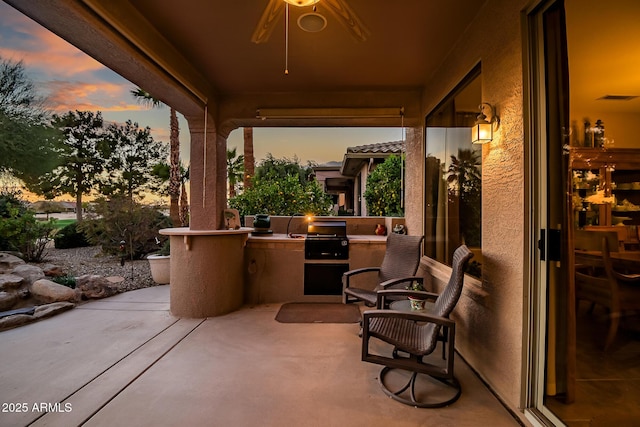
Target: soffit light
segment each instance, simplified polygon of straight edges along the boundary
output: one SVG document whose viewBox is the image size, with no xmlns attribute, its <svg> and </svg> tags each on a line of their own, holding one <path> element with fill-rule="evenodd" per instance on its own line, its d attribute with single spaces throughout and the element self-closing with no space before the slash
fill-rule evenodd
<svg viewBox="0 0 640 427">
<path fill-rule="evenodd" d="M 484 144 L 493 141 L 493 132 L 499 127 L 499 118 L 495 113 L 494 107 L 487 103 L 482 103 L 479 107 L 480 113 L 477 117 L 477 119 L 472 129 L 472 143 L 477 144 Z"/>
</svg>

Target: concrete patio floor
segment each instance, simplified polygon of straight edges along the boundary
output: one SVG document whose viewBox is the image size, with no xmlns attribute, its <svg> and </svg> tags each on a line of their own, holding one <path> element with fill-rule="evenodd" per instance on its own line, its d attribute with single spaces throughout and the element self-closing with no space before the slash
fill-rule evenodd
<svg viewBox="0 0 640 427">
<path fill-rule="evenodd" d="M 274 320 L 279 304 L 247 307 L 224 316 L 205 319 L 180 319 L 169 314 L 169 286 L 160 286 L 125 293 L 107 299 L 89 302 L 50 319 L 0 333 L 0 426 L 177 426 L 458 426 L 516 426 L 520 423 L 513 418 L 458 356 L 456 363 L 456 374 L 462 385 L 462 397 L 450 407 L 435 409 L 418 409 L 395 402 L 384 395 L 377 382 L 380 366 L 361 362 L 357 324 L 283 324 Z"/>
</svg>

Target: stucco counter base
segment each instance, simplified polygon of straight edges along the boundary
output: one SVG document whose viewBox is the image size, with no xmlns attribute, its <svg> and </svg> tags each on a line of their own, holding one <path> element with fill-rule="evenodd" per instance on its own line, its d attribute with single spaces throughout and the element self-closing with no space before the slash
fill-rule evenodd
<svg viewBox="0 0 640 427">
<path fill-rule="evenodd" d="M 187 228 L 171 228 L 160 230 L 160 234 L 169 235 L 171 240 L 170 309 L 174 316 L 190 318 L 201 318 L 219 316 L 236 310 L 243 305 L 244 293 L 244 276 L 243 272 L 244 258 L 244 247 L 251 229 L 243 228 L 236 230 L 191 230 Z"/>
</svg>

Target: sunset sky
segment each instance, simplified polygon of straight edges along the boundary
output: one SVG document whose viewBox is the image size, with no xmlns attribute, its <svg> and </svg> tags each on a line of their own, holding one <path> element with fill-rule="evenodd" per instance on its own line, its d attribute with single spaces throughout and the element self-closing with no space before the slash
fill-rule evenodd
<svg viewBox="0 0 640 427">
<path fill-rule="evenodd" d="M 134 85 L 3 2 L 0 2 L 0 57 L 17 61 L 22 60 L 28 74 L 36 84 L 38 91 L 47 97 L 49 109 L 62 115 L 70 110 L 101 111 L 106 121 L 121 123 L 129 119 L 151 128 L 153 138 L 169 142 L 169 108 L 149 109 L 138 104 L 129 93 Z M 305 164 L 308 160 L 323 163 L 334 160 L 342 160 L 346 147 L 351 146 L 398 140 L 402 139 L 401 128 L 378 128 L 374 129 L 352 128 L 254 128 L 254 150 L 257 163 L 269 152 L 276 157 L 297 157 Z M 183 161 L 188 162 L 189 152 L 188 126 L 185 120 L 180 116 L 181 146 Z M 239 129 L 232 132 L 228 139 L 228 148 L 237 147 L 240 155 L 243 145 L 243 132 Z"/>
</svg>

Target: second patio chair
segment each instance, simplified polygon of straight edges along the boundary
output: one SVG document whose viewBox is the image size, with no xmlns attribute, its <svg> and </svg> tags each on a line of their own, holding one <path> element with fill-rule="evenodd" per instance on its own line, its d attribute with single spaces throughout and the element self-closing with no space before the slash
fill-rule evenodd
<svg viewBox="0 0 640 427">
<path fill-rule="evenodd" d="M 454 375 L 455 323 L 449 317 L 460 297 L 463 287 L 465 268 L 474 254 L 464 244 L 454 251 L 450 280 L 440 295 L 424 292 L 425 296 L 435 297 L 435 305 L 426 313 L 392 310 L 375 310 L 365 311 L 363 317 L 362 361 L 385 365 L 377 378 L 385 394 L 402 403 L 413 406 L 429 408 L 446 406 L 456 401 L 461 393 L 461 387 Z M 421 394 L 415 393 L 419 374 L 426 374 L 429 378 L 437 381 L 419 381 L 420 385 L 426 384 L 431 391 Z M 441 361 L 430 357 L 440 340 L 447 346 L 447 351 L 443 353 L 445 360 Z M 392 346 L 391 355 L 383 354 L 379 345 L 370 343 L 372 337 Z M 431 396 L 434 386 L 428 384 L 444 384 L 444 390 L 436 389 L 437 397 Z M 408 380 L 404 386 L 396 380 L 407 374 Z M 393 372 L 396 381 L 389 380 L 390 374 Z M 402 291 L 381 291 L 398 294 Z"/>
<path fill-rule="evenodd" d="M 415 276 L 420 262 L 423 236 L 412 236 L 392 233 L 387 238 L 385 256 L 380 267 L 366 267 L 345 272 L 343 276 L 343 303 L 350 303 L 362 301 L 368 306 L 373 307 L 377 305 L 377 290 L 397 288 L 403 289 L 414 280 L 422 282 L 423 278 Z M 377 272 L 377 286 L 373 289 L 364 289 L 350 286 L 350 282 L 353 277 L 367 272 Z"/>
</svg>

